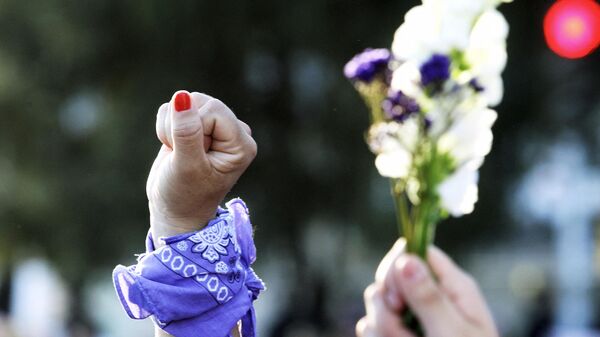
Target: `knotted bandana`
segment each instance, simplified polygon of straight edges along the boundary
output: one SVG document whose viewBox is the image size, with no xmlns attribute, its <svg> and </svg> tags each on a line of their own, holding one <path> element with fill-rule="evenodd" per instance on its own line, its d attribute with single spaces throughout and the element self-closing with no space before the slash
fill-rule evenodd
<svg viewBox="0 0 600 337">
<path fill-rule="evenodd" d="M 165 241 L 165 246 L 155 249 L 152 237 L 149 232 L 146 242 L 146 253 L 139 256 L 137 265 L 127 267 L 120 265 L 113 270 L 113 281 L 118 296 L 127 314 L 134 319 L 142 319 L 152 316 L 153 321 L 162 329 L 176 337 L 221 337 L 230 336 L 230 332 L 237 322 L 242 321 L 242 337 L 256 337 L 256 332 L 253 302 L 265 288 L 263 283 L 250 267 L 256 258 L 256 251 L 252 236 L 252 228 L 247 207 L 241 199 L 233 199 L 226 204 L 226 209 L 219 208 L 217 215 L 203 230 L 160 239 Z"/>
</svg>

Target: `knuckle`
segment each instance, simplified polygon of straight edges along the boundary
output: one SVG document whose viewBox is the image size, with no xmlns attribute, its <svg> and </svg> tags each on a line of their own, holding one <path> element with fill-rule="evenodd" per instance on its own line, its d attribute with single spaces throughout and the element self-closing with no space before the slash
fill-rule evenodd
<svg viewBox="0 0 600 337">
<path fill-rule="evenodd" d="M 151 189 L 150 182 L 147 182 L 146 187 L 146 195 L 149 201 L 150 200 L 152 199 L 152 193 Z"/>
<path fill-rule="evenodd" d="M 238 122 L 243 129 L 251 136 L 252 132 L 252 130 L 250 126 L 246 123 L 243 121 L 238 119 Z"/>
<path fill-rule="evenodd" d="M 249 139 L 251 140 L 241 142 L 235 149 L 236 156 L 230 160 L 230 165 L 231 163 L 232 168 L 246 168 L 255 158 L 257 154 L 257 147 L 256 143 L 253 139 Z"/>
<path fill-rule="evenodd" d="M 195 91 L 189 94 L 191 95 L 193 100 L 198 108 L 202 108 L 203 107 L 212 100 L 213 100 L 213 97 L 207 94 Z"/>
<path fill-rule="evenodd" d="M 360 337 L 366 337 L 365 330 L 366 332 L 367 326 L 367 319 L 366 317 L 362 317 L 357 323 L 355 327 L 355 331 L 357 336 Z"/>
<path fill-rule="evenodd" d="M 209 109 L 208 109 L 210 113 L 217 113 L 222 116 L 223 116 L 231 123 L 237 122 L 237 118 L 232 110 L 224 103 L 220 100 L 216 98 L 212 98 L 207 104 Z"/>
<path fill-rule="evenodd" d="M 157 115 L 163 113 L 168 109 L 169 103 L 164 103 L 160 105 L 158 111 L 157 110 Z"/>
<path fill-rule="evenodd" d="M 172 127 L 173 136 L 177 138 L 186 139 L 190 139 L 190 141 L 196 141 L 200 135 L 198 134 L 202 132 L 202 129 L 199 124 L 195 121 L 191 122 L 182 123 Z M 204 136 L 203 134 L 200 136 Z"/>
<path fill-rule="evenodd" d="M 216 98 L 211 98 L 207 104 L 209 104 L 210 108 L 217 110 L 221 110 L 226 109 L 228 110 L 228 107 L 220 100 Z"/>
<path fill-rule="evenodd" d="M 220 161 L 218 166 L 219 166 L 218 172 L 226 174 L 230 173 L 237 172 L 239 173 L 242 172 L 245 167 L 242 162 L 241 160 L 237 160 L 233 159 L 235 160 L 228 160 Z"/>
<path fill-rule="evenodd" d="M 256 157 L 258 152 L 257 145 L 256 141 L 253 138 L 249 137 L 249 141 L 248 143 L 246 152 L 248 157 L 249 161 L 251 161 Z"/>
<path fill-rule="evenodd" d="M 426 306 L 430 306 L 435 305 L 440 302 L 441 298 L 439 293 L 437 289 L 432 282 L 424 282 L 417 286 L 414 292 L 414 296 L 417 301 Z"/>
<path fill-rule="evenodd" d="M 167 111 L 166 110 L 168 103 L 163 103 L 159 108 L 156 115 L 156 121 L 157 125 L 162 124 L 164 124 L 164 119 Z"/>
<path fill-rule="evenodd" d="M 370 302 L 374 299 L 378 292 L 378 287 L 375 283 L 371 284 L 364 290 L 363 297 L 365 302 Z"/>
</svg>

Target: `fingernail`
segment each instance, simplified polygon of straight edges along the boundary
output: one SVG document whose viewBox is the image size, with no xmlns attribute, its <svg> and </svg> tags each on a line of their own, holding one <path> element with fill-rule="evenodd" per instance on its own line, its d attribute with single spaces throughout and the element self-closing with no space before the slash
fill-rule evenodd
<svg viewBox="0 0 600 337">
<path fill-rule="evenodd" d="M 390 306 L 392 308 L 397 310 L 400 309 L 400 303 L 397 295 L 393 292 L 388 291 L 385 297 L 385 299 L 389 307 Z"/>
<path fill-rule="evenodd" d="M 413 258 L 408 258 L 405 262 L 402 269 L 402 275 L 407 281 L 414 282 L 422 280 L 426 276 L 426 271 L 424 265 Z"/>
<path fill-rule="evenodd" d="M 177 112 L 182 111 L 189 110 L 191 106 L 191 102 L 189 94 L 186 92 L 179 92 L 175 97 L 174 103 L 174 107 Z"/>
</svg>

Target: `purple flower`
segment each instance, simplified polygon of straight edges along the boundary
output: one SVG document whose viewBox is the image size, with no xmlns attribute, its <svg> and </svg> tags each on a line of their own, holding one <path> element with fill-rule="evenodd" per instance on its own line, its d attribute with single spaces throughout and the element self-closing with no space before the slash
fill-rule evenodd
<svg viewBox="0 0 600 337">
<path fill-rule="evenodd" d="M 373 49 L 369 48 L 364 51 L 353 58 L 344 66 L 344 73 L 347 78 L 354 81 L 360 81 L 370 83 L 377 75 L 385 72 L 388 68 L 388 64 L 391 59 L 391 54 L 389 50 L 384 48 L 378 49 Z"/>
<path fill-rule="evenodd" d="M 424 118 L 424 124 L 425 130 L 429 130 L 431 128 L 432 124 L 432 120 L 429 118 Z"/>
<path fill-rule="evenodd" d="M 400 122 L 404 121 L 413 114 L 419 112 L 420 108 L 416 101 L 412 98 L 406 95 L 401 91 L 390 91 L 387 96 L 382 103 L 382 107 L 387 114 L 389 118 L 393 119 Z"/>
<path fill-rule="evenodd" d="M 476 78 L 474 78 L 468 83 L 471 88 L 476 92 L 481 92 L 485 90 L 485 88 L 478 82 Z"/>
<path fill-rule="evenodd" d="M 431 58 L 421 65 L 420 69 L 421 77 L 421 81 L 424 86 L 426 86 L 432 83 L 439 84 L 446 80 L 450 77 L 450 65 L 451 61 L 447 56 L 440 54 L 433 54 Z"/>
</svg>

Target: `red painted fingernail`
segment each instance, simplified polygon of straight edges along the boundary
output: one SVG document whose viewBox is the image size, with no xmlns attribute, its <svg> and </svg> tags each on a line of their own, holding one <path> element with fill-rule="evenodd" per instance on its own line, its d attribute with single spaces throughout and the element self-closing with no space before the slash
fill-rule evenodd
<svg viewBox="0 0 600 337">
<path fill-rule="evenodd" d="M 175 96 L 174 105 L 176 111 L 182 111 L 189 110 L 191 106 L 191 102 L 189 94 L 185 92 L 180 92 Z"/>
</svg>

